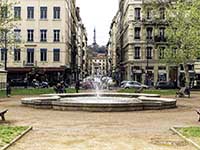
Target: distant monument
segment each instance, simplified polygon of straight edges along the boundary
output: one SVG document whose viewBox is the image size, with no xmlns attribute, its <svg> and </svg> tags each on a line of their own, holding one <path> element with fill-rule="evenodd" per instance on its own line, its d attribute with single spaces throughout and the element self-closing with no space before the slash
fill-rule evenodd
<svg viewBox="0 0 200 150">
<path fill-rule="evenodd" d="M 93 54 L 94 55 L 98 54 L 99 53 L 103 54 L 101 53 L 105 54 L 107 51 L 106 47 L 104 46 L 100 46 L 97 44 L 96 37 L 96 29 L 95 27 L 93 32 L 94 32 L 93 38 L 93 42 L 92 45 L 88 46 L 88 47 L 91 51 Z"/>
</svg>

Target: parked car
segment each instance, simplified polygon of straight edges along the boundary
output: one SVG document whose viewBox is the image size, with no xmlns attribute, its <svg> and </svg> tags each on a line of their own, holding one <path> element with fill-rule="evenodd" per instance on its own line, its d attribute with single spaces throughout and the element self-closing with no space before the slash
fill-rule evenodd
<svg viewBox="0 0 200 150">
<path fill-rule="evenodd" d="M 12 79 L 10 82 L 10 86 L 16 87 L 15 86 L 17 87 L 22 86 L 26 86 L 27 85 L 27 81 L 26 81 L 22 79 Z"/>
<path fill-rule="evenodd" d="M 129 81 L 125 80 L 120 83 L 120 87 L 123 87 L 124 85 L 125 84 Z"/>
<path fill-rule="evenodd" d="M 84 81 L 80 83 L 80 86 L 84 89 L 93 89 L 94 87 L 92 83 L 93 82 L 88 81 Z"/>
<path fill-rule="evenodd" d="M 32 84 L 33 87 L 36 88 L 48 88 L 49 87 L 48 82 L 43 81 L 41 82 L 37 81 L 33 81 Z"/>
<path fill-rule="evenodd" d="M 172 82 L 163 81 L 159 81 L 159 83 L 158 81 L 155 87 L 157 89 L 174 89 L 175 87 L 174 83 Z"/>
<path fill-rule="evenodd" d="M 128 82 L 124 82 L 121 87 L 126 89 L 130 88 L 134 88 L 138 89 L 142 87 L 146 89 L 150 88 L 146 85 L 140 83 L 136 81 L 126 81 Z"/>
</svg>

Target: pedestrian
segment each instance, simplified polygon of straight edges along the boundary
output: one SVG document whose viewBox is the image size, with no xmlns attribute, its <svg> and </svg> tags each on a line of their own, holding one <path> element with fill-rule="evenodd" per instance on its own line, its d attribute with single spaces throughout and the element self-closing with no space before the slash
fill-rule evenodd
<svg viewBox="0 0 200 150">
<path fill-rule="evenodd" d="M 197 85 L 197 80 L 195 78 L 194 83 L 194 87 L 198 86 Z"/>
<path fill-rule="evenodd" d="M 61 91 L 62 93 L 66 93 L 65 85 L 64 81 L 61 81 L 60 85 L 61 83 Z"/>
<path fill-rule="evenodd" d="M 9 83 L 7 83 L 6 86 L 6 96 L 9 97 L 10 97 L 11 93 L 11 88 Z"/>
<path fill-rule="evenodd" d="M 27 78 L 24 78 L 24 88 L 27 88 L 28 86 L 28 82 Z"/>
<path fill-rule="evenodd" d="M 79 93 L 80 84 L 79 80 L 77 80 L 75 86 L 76 93 Z"/>
</svg>

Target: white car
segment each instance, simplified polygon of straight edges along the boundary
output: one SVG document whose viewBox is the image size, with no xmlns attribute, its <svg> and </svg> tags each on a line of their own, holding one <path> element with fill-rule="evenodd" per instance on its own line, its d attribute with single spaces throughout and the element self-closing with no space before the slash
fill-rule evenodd
<svg viewBox="0 0 200 150">
<path fill-rule="evenodd" d="M 142 87 L 146 89 L 150 88 L 146 85 L 140 83 L 136 81 L 127 81 L 125 82 L 121 85 L 121 87 L 126 89 L 130 88 L 134 88 L 138 89 Z"/>
<path fill-rule="evenodd" d="M 125 80 L 120 83 L 120 87 L 123 88 L 123 87 L 128 81 L 129 80 Z"/>
</svg>

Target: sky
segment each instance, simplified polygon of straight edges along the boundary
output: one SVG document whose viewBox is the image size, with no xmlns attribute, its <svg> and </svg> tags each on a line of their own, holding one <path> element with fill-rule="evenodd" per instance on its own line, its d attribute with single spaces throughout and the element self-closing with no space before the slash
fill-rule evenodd
<svg viewBox="0 0 200 150">
<path fill-rule="evenodd" d="M 94 28 L 96 28 L 96 40 L 97 44 L 102 45 L 106 45 L 108 41 L 109 37 L 109 31 L 112 20 L 114 17 L 118 9 L 118 1 L 120 0 L 76 0 L 77 6 L 80 7 L 80 13 L 82 20 L 82 21 L 86 28 L 88 36 L 88 45 L 92 44 L 93 42 Z"/>
</svg>

